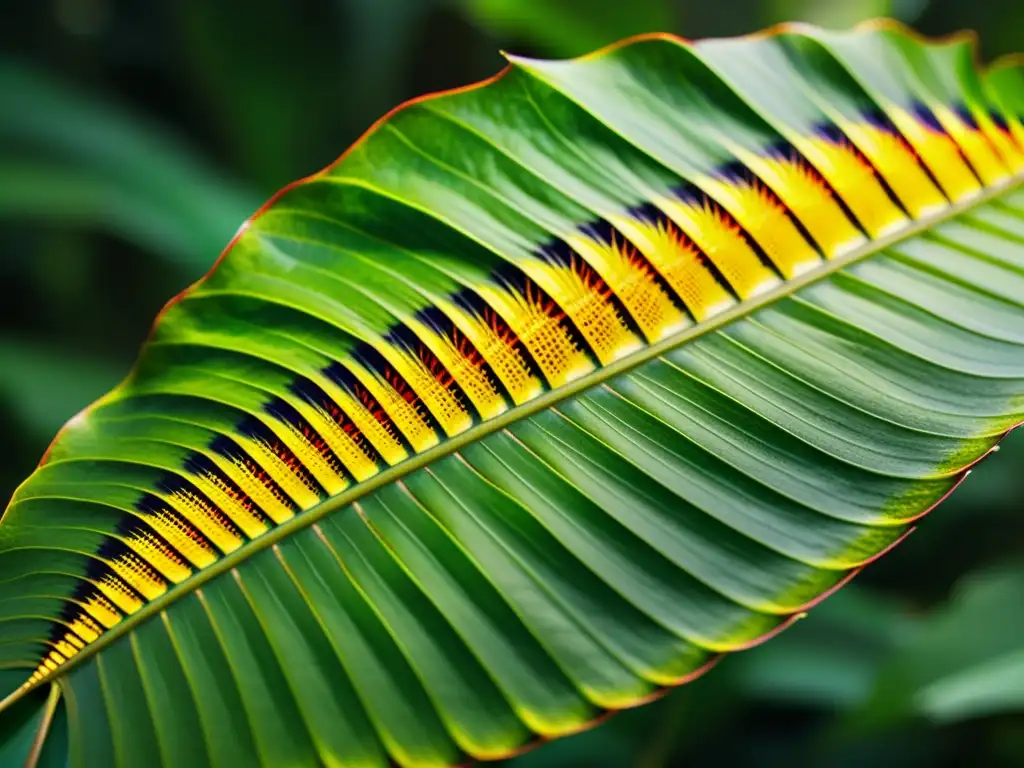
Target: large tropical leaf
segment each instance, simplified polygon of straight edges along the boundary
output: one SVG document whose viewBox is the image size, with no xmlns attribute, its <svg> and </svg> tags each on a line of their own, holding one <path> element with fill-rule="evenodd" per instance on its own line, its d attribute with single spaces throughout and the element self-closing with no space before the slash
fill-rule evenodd
<svg viewBox="0 0 1024 768">
<path fill-rule="evenodd" d="M 1012 62 L 979 73 L 969 37 L 930 42 L 883 23 L 841 34 L 790 26 L 765 36 L 691 44 L 668 36 L 643 37 L 572 62 L 517 60 L 491 82 L 406 105 L 382 121 L 330 168 L 286 189 L 246 225 L 211 274 L 166 308 L 129 379 L 64 428 L 38 470 L 18 491 L 0 527 L 0 664 L 17 687 L 4 703 L 9 752 L 88 765 L 438 766 L 503 755 L 583 727 L 701 674 L 721 655 L 767 639 L 902 538 L 1024 414 L 1024 68 Z"/>
</svg>

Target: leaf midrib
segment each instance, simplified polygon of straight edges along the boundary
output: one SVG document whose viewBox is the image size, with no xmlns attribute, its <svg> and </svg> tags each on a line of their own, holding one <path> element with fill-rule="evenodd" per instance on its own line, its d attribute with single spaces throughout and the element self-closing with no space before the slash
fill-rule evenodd
<svg viewBox="0 0 1024 768">
<path fill-rule="evenodd" d="M 848 266 L 878 253 L 890 246 L 919 234 L 1007 193 L 1024 181 L 1023 175 L 1013 176 L 967 200 L 951 204 L 937 212 L 909 222 L 898 230 L 873 240 L 755 297 L 742 302 L 712 318 L 629 354 L 557 388 L 504 412 L 401 462 L 297 515 L 223 557 L 151 601 L 107 631 L 60 667 L 58 673 L 43 678 L 31 687 L 20 688 L 0 702 L 0 713 L 31 690 L 58 679 L 181 598 L 190 595 L 206 583 L 241 564 L 251 557 L 366 495 L 493 433 L 665 354 L 675 348 L 722 327 Z"/>
</svg>

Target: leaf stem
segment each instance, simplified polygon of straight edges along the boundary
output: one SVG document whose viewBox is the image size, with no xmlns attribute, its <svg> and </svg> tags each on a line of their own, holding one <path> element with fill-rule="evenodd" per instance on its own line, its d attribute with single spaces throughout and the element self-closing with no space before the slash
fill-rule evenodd
<svg viewBox="0 0 1024 768">
<path fill-rule="evenodd" d="M 45 703 L 42 718 L 37 729 L 31 748 L 24 764 L 24 768 L 36 768 L 52 724 L 61 695 L 61 691 L 58 683 L 52 682 L 49 695 Z"/>
</svg>

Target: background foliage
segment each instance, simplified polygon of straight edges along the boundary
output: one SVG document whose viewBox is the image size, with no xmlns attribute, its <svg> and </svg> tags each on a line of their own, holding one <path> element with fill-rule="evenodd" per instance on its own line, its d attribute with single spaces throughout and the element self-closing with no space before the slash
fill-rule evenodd
<svg viewBox="0 0 1024 768">
<path fill-rule="evenodd" d="M 980 32 L 986 58 L 1024 47 L 1024 4 L 1010 0 L 722 0 L 712 3 L 663 0 L 228 0 L 5 0 L 0 15 L 0 388 L 0 496 L 4 500 L 31 470 L 59 425 L 123 376 L 161 303 L 202 274 L 245 216 L 278 187 L 329 162 L 385 110 L 407 97 L 484 78 L 502 66 L 498 49 L 539 56 L 575 55 L 635 32 L 666 29 L 690 37 L 742 34 L 788 18 L 841 27 L 874 15 L 893 15 L 932 35 L 970 26 Z M 517 768 L 552 766 L 770 766 L 775 765 L 1020 766 L 1024 761 L 1024 429 L 1004 442 L 1002 456 L 981 465 L 960 491 L 894 552 L 775 641 L 727 660 L 714 673 L 642 710 L 624 713 L 602 727 L 506 763 Z"/>
</svg>

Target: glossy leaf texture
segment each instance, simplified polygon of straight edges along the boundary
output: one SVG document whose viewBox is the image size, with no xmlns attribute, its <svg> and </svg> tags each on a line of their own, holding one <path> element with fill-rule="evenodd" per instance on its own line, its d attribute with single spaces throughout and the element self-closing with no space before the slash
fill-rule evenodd
<svg viewBox="0 0 1024 768">
<path fill-rule="evenodd" d="M 166 307 L 128 380 L 65 427 L 0 524 L 0 667 L 24 668 L 26 681 L 1 706 L 19 714 L 18 744 L 47 744 L 64 722 L 71 766 L 443 766 L 504 756 L 582 728 L 703 673 L 722 655 L 766 640 L 899 541 L 1024 414 L 1024 70 L 1013 60 L 981 71 L 969 36 L 930 42 L 885 22 L 838 34 L 795 25 L 747 38 L 698 42 L 647 35 L 569 62 L 517 59 L 486 83 L 412 102 L 385 117 L 331 167 L 284 190 L 247 223 L 208 276 Z"/>
</svg>

